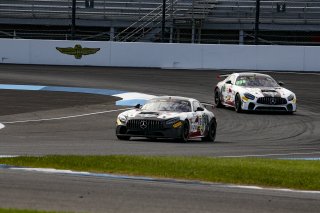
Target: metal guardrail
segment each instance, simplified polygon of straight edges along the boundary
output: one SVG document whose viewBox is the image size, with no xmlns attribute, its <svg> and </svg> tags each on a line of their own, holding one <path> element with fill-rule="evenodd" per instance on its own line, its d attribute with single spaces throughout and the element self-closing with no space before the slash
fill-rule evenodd
<svg viewBox="0 0 320 213">
<path fill-rule="evenodd" d="M 92 8 L 86 8 L 85 0 L 77 0 L 77 18 L 94 19 L 114 19 L 116 15 L 116 17 L 126 17 L 129 19 L 133 20 L 138 17 L 143 16 L 151 12 L 156 8 L 162 4 L 162 0 L 152 0 L 154 1 L 140 0 L 113 1 L 107 0 L 95 0 L 94 7 Z M 18 18 L 22 17 L 39 18 L 47 17 L 52 18 L 69 18 L 71 12 L 72 0 L 57 0 L 53 1 L 45 0 L 14 0 L 16 1 L 9 0 L 5 0 L 0 2 L 0 17 L 11 17 Z M 181 4 L 180 12 L 184 10 L 184 4 Z"/>
<path fill-rule="evenodd" d="M 260 0 L 260 21 L 263 23 L 273 23 L 296 24 L 309 23 L 311 24 L 316 23 L 320 23 L 320 0 L 273 0 L 268 1 Z M 245 23 L 252 22 L 255 18 L 255 14 L 256 0 L 217 0 L 217 3 L 214 12 L 208 16 L 209 22 L 228 23 Z M 280 11 L 280 5 L 282 9 Z"/>
<path fill-rule="evenodd" d="M 153 10 L 162 4 L 162 0 L 127 0 L 123 1 L 115 0 L 94 0 L 94 8 L 86 8 L 86 0 L 77 0 L 77 19 L 113 19 L 121 17 L 131 20 L 136 20 L 150 13 L 158 13 Z M 59 18 L 70 18 L 71 12 L 72 0 L 10 0 L 0 0 L 0 18 Z M 306 20 L 313 19 L 320 19 L 320 0 L 271 0 L 267 1 L 261 0 L 261 18 L 290 19 L 302 19 Z M 205 0 L 199 1 L 195 0 L 198 7 L 193 8 L 193 16 L 207 17 L 213 21 L 215 17 L 226 18 L 233 18 L 242 19 L 254 17 L 255 5 L 256 0 Z M 184 16 L 188 15 L 192 0 L 178 0 L 176 4 L 176 12 L 177 16 Z M 278 4 L 286 4 L 285 10 L 282 14 L 277 11 Z M 200 7 L 201 3 L 207 6 Z"/>
</svg>

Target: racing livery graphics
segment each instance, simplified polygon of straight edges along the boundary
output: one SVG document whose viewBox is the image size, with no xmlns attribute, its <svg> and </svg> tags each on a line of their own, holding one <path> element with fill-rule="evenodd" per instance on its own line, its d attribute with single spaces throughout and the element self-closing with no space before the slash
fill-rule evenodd
<svg viewBox="0 0 320 213">
<path fill-rule="evenodd" d="M 130 110 L 120 113 L 117 118 L 116 135 L 120 140 L 128 140 L 132 137 L 145 137 L 154 139 L 159 138 L 168 138 L 177 139 L 184 142 L 188 141 L 191 138 L 200 138 L 204 141 L 209 141 L 214 142 L 216 133 L 216 120 L 214 114 L 208 110 L 197 100 L 190 98 L 174 96 L 161 96 L 148 100 L 144 106 L 137 105 L 135 109 Z"/>
<path fill-rule="evenodd" d="M 226 79 L 217 83 L 214 93 L 215 99 L 215 103 L 217 107 L 227 106 L 234 107 L 237 112 L 240 112 L 244 110 L 275 111 L 284 111 L 290 113 L 296 112 L 296 95 L 292 92 L 282 87 L 283 83 L 281 82 L 277 82 L 270 76 L 265 74 L 257 73 L 235 73 L 228 75 L 221 75 L 222 77 L 226 77 Z"/>
</svg>

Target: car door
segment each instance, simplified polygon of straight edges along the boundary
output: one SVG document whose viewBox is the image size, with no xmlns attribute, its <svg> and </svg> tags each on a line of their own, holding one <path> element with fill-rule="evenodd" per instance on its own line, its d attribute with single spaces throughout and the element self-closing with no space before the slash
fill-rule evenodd
<svg viewBox="0 0 320 213">
<path fill-rule="evenodd" d="M 225 81 L 224 86 L 223 84 L 222 90 L 221 92 L 223 97 L 223 101 L 225 104 L 233 106 L 234 104 L 234 97 L 233 92 L 234 94 L 233 88 L 235 81 L 235 75 L 230 75 Z"/>
<path fill-rule="evenodd" d="M 208 121 L 208 117 L 205 113 L 204 108 L 201 103 L 197 101 L 193 101 L 192 103 L 193 109 L 192 116 L 192 120 L 190 124 L 191 127 L 190 132 L 190 137 L 199 137 L 204 135 Z"/>
</svg>

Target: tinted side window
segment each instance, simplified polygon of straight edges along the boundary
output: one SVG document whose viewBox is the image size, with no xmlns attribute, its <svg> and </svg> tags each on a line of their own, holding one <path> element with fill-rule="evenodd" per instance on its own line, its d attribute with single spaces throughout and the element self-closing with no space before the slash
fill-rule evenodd
<svg viewBox="0 0 320 213">
<path fill-rule="evenodd" d="M 246 85 L 247 79 L 246 81 L 247 78 L 243 76 L 239 76 L 236 81 L 235 85 L 240 86 L 246 86 Z"/>
</svg>

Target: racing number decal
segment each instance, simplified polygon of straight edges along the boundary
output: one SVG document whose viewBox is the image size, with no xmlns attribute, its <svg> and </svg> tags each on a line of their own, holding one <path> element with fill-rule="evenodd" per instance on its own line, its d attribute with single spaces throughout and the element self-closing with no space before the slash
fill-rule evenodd
<svg viewBox="0 0 320 213">
<path fill-rule="evenodd" d="M 194 122 L 192 122 L 191 129 L 191 137 L 201 136 L 204 135 L 205 131 L 206 131 L 206 127 L 208 124 L 208 116 L 205 114 L 197 114 L 195 118 Z"/>
<path fill-rule="evenodd" d="M 198 116 L 194 117 L 191 119 L 191 130 L 190 128 L 191 133 L 192 133 L 196 132 L 197 128 Z"/>
<path fill-rule="evenodd" d="M 232 89 L 232 85 L 230 84 L 229 86 L 229 84 L 225 86 L 224 98 L 224 102 L 227 104 L 232 105 L 234 105 L 233 95 L 234 91 Z"/>
</svg>

